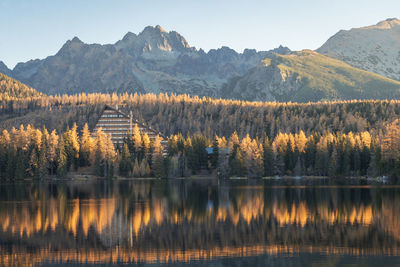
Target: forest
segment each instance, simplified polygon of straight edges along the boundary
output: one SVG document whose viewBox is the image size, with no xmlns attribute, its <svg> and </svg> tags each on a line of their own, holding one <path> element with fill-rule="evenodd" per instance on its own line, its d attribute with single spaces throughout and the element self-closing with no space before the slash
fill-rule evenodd
<svg viewBox="0 0 400 267">
<path fill-rule="evenodd" d="M 19 129 L 3 130 L 0 136 L 0 179 L 9 181 L 20 180 L 27 178 L 39 179 L 51 176 L 62 178 L 72 172 L 84 169 L 90 171 L 93 175 L 111 178 L 115 176 L 132 177 L 182 177 L 200 174 L 214 175 L 220 177 L 259 177 L 281 175 L 302 176 L 368 176 L 375 177 L 385 175 L 398 177 L 400 168 L 400 121 L 396 120 L 385 127 L 380 134 L 374 135 L 367 131 L 356 133 L 315 133 L 307 135 L 302 131 L 295 133 L 278 133 L 272 140 L 265 133 L 262 138 L 251 138 L 249 134 L 241 139 L 235 131 L 229 138 L 216 136 L 209 138 L 200 133 L 185 136 L 180 133 L 172 135 L 168 138 L 167 148 L 161 145 L 162 138 L 158 137 L 152 142 L 147 135 L 141 135 L 137 125 L 133 130 L 132 135 L 126 137 L 121 147 L 116 149 L 108 136 L 100 128 L 96 134 L 96 138 L 92 137 L 87 123 L 79 133 L 76 124 L 59 134 L 53 129 L 50 133 L 45 127 L 39 129 L 29 125 L 25 127 L 21 125 Z"/>
<path fill-rule="evenodd" d="M 400 100 L 362 100 L 302 103 L 249 102 L 183 95 L 153 94 L 85 94 L 49 96 L 36 94 L 18 97 L 0 93 L 0 179 L 12 180 L 27 177 L 39 178 L 54 175 L 61 177 L 82 168 L 96 175 L 111 177 L 115 175 L 131 177 L 176 177 L 205 174 L 223 177 L 236 176 L 258 177 L 280 175 L 348 176 L 377 176 L 388 175 L 397 176 L 400 168 L 400 130 L 399 126 Z M 168 147 L 161 147 L 161 137 L 152 143 L 146 135 L 142 136 L 136 129 L 132 135 L 126 137 L 122 146 L 115 149 L 107 135 L 100 131 L 95 139 L 91 136 L 91 132 L 105 105 L 118 105 L 122 111 L 132 110 L 134 117 L 168 137 Z"/>
<path fill-rule="evenodd" d="M 53 96 L 42 95 L 38 96 L 16 98 L 0 95 L 0 129 L 10 130 L 14 127 L 18 128 L 21 124 L 26 125 L 30 124 L 37 128 L 45 127 L 49 130 L 55 129 L 59 132 L 63 132 L 75 123 L 81 130 L 85 123 L 89 123 L 89 129 L 93 129 L 96 122 L 106 104 L 113 106 L 118 105 L 121 110 L 127 113 L 131 110 L 136 119 L 149 125 L 166 136 L 181 133 L 185 136 L 197 133 L 201 133 L 209 139 L 215 135 L 229 137 L 236 131 L 239 137 L 243 139 L 248 133 L 251 138 L 263 138 L 265 133 L 270 139 L 281 133 L 298 133 L 302 130 L 307 136 L 316 133 L 356 133 L 367 131 L 374 135 L 378 134 L 389 124 L 400 117 L 400 100 L 362 100 L 301 103 L 249 102 L 183 95 L 151 94 L 84 94 Z"/>
</svg>

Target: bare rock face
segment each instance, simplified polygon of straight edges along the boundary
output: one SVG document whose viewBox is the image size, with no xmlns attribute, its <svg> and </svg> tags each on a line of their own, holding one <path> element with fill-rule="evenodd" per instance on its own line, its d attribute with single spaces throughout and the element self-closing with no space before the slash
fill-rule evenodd
<svg viewBox="0 0 400 267">
<path fill-rule="evenodd" d="M 0 73 L 4 74 L 8 76 L 10 76 L 11 72 L 11 70 L 3 63 L 5 62 L 0 61 Z"/>
<path fill-rule="evenodd" d="M 243 54 L 226 47 L 211 50 L 207 53 L 190 46 L 183 36 L 174 31 L 167 32 L 159 26 L 154 27 L 148 26 L 138 35 L 129 32 L 119 41 L 114 44 L 101 45 L 97 44 L 86 44 L 76 37 L 66 42 L 57 53 L 42 60 L 32 60 L 25 63 L 19 63 L 9 75 L 43 92 L 50 94 L 89 92 L 138 92 L 142 93 L 147 92 L 186 93 L 204 96 L 218 96 L 220 87 L 231 77 L 244 74 L 273 52 L 258 52 L 254 50 L 245 50 Z M 288 53 L 289 49 L 280 46 L 275 52 Z"/>
<path fill-rule="evenodd" d="M 130 32 L 125 35 L 123 39 L 119 41 L 115 44 L 115 48 L 137 57 L 144 55 L 142 54 L 151 53 L 162 54 L 162 52 L 189 52 L 193 50 L 189 45 L 183 36 L 178 33 L 174 31 L 166 32 L 161 26 L 157 25 L 156 27 L 148 26 L 138 35 Z"/>
<path fill-rule="evenodd" d="M 281 102 L 294 100 L 293 97 L 299 89 L 303 86 L 303 82 L 299 78 L 297 73 L 278 68 L 277 64 L 266 65 L 264 64 L 259 64 L 258 66 L 251 69 L 244 75 L 230 79 L 228 83 L 223 86 L 221 90 L 221 95 L 233 99 L 253 101 L 276 101 Z"/>
<path fill-rule="evenodd" d="M 372 26 L 352 29 L 347 31 L 342 30 L 333 36 L 321 47 L 316 51 L 328 56 L 336 58 L 358 68 L 369 71 L 374 72 L 392 79 L 400 80 L 400 20 L 396 19 L 388 19 Z"/>
</svg>

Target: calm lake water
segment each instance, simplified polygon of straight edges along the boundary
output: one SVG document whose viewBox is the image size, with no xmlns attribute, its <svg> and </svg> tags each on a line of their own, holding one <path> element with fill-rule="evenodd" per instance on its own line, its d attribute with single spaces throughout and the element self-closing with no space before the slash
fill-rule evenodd
<svg viewBox="0 0 400 267">
<path fill-rule="evenodd" d="M 400 186 L 387 184 L 373 184 L 356 180 L 308 179 L 232 180 L 175 180 L 137 180 L 113 181 L 101 180 L 76 182 L 0 184 L 0 266 L 26 266 L 119 265 L 128 264 L 144 266 L 184 266 L 190 264 L 198 266 L 315 266 L 322 265 L 337 266 L 348 265 L 379 266 L 400 265 Z"/>
</svg>

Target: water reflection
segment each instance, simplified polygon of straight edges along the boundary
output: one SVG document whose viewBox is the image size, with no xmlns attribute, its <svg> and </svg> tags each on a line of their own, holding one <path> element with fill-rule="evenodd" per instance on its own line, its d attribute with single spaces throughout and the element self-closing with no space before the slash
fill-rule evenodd
<svg viewBox="0 0 400 267">
<path fill-rule="evenodd" d="M 0 185 L 0 266 L 25 265 L 49 262 L 104 263 L 144 262 L 148 263 L 185 262 L 226 257 L 247 257 L 266 254 L 291 256 L 300 253 L 321 253 L 327 255 L 399 255 L 400 233 L 400 188 L 395 186 L 337 186 L 325 180 L 315 181 L 310 185 L 293 185 L 291 181 L 257 181 L 219 182 L 214 180 L 194 181 L 173 180 L 169 181 L 129 181 L 113 182 L 103 181 L 79 183 L 12 185 Z"/>
</svg>

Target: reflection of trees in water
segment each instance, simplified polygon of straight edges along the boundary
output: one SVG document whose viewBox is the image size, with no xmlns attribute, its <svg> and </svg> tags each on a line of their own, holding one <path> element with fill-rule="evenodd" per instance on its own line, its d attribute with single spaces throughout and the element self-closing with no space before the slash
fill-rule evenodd
<svg viewBox="0 0 400 267">
<path fill-rule="evenodd" d="M 316 262 L 316 266 L 326 266 L 337 265 L 338 262 L 343 265 L 349 265 L 376 266 L 379 264 L 383 266 L 392 266 L 398 262 L 399 258 L 399 254 L 387 249 L 378 250 L 337 247 L 321 247 L 290 245 L 275 245 L 269 246 L 267 245 L 259 246 L 231 247 L 214 247 L 210 249 L 167 250 L 163 249 L 151 250 L 136 250 L 121 248 L 117 248 L 106 250 L 96 248 L 88 249 L 45 250 L 37 251 L 38 252 L 16 250 L 12 255 L 5 253 L 0 247 L 0 266 L 37 266 L 38 263 L 53 264 L 67 263 L 70 265 L 75 263 L 86 264 L 103 264 L 107 265 L 112 264 L 118 266 L 122 263 L 158 263 L 173 263 L 173 266 L 182 262 L 187 263 L 204 263 L 197 266 L 211 266 L 218 260 L 223 260 L 227 263 L 223 266 L 252 266 L 250 257 L 261 256 L 262 263 L 254 266 L 271 266 L 271 261 L 278 266 L 298 266 L 298 259 L 303 259 L 306 265 L 311 265 Z M 238 260 L 243 264 L 237 265 Z M 326 259 L 320 256 L 325 255 Z"/>
<path fill-rule="evenodd" d="M 0 243 L 25 244 L 33 244 L 40 248 L 105 248 L 116 247 L 146 250 L 214 249 L 220 247 L 269 246 L 303 246 L 336 248 L 343 247 L 358 249 L 396 249 L 400 242 L 400 208 L 397 204 L 400 199 L 399 189 L 343 188 L 292 188 L 284 187 L 274 188 L 259 186 L 231 187 L 227 185 L 215 186 L 184 182 L 170 185 L 166 182 L 154 184 L 147 182 L 139 183 L 116 183 L 112 186 L 100 183 L 93 186 L 84 186 L 36 187 L 30 189 L 29 199 L 18 198 L 13 196 L 0 199 Z"/>
</svg>

